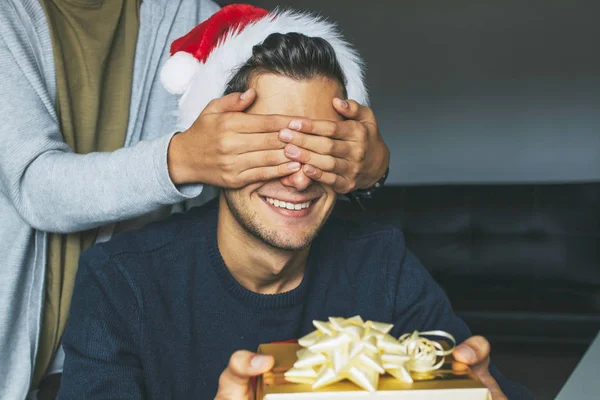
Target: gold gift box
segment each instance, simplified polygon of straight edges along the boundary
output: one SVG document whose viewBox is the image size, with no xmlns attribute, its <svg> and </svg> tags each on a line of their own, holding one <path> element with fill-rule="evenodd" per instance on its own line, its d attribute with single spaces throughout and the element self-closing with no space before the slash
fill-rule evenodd
<svg viewBox="0 0 600 400">
<path fill-rule="evenodd" d="M 284 373 L 293 366 L 297 358 L 296 352 L 302 348 L 299 344 L 264 344 L 259 346 L 258 354 L 271 355 L 275 358 L 275 364 L 272 370 L 257 379 L 257 400 L 284 400 L 301 399 L 314 400 L 337 399 L 368 399 L 375 398 L 379 399 L 442 400 L 488 400 L 492 398 L 490 392 L 476 377 L 466 365 L 455 362 L 451 356 L 446 357 L 446 361 L 440 369 L 424 374 L 411 373 L 415 383 L 408 384 L 402 382 L 387 374 L 381 376 L 377 392 L 371 394 L 348 381 L 342 381 L 314 391 L 310 385 L 291 383 L 284 378 Z"/>
</svg>

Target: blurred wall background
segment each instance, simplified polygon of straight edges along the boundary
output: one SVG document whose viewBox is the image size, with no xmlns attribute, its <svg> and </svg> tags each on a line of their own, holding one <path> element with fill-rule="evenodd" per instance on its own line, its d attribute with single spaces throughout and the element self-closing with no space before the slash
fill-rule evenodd
<svg viewBox="0 0 600 400">
<path fill-rule="evenodd" d="M 337 21 L 349 40 L 357 46 L 367 63 L 371 101 L 383 134 L 392 151 L 391 184 L 571 182 L 600 180 L 600 20 L 600 2 L 576 0 L 251 0 L 247 2 L 271 9 L 279 5 L 314 11 Z M 221 0 L 220 5 L 234 2 Z"/>
</svg>

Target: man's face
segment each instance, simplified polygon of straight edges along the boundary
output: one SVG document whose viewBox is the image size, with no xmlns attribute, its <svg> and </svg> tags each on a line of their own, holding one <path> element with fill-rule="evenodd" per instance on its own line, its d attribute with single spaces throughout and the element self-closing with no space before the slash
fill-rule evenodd
<svg viewBox="0 0 600 400">
<path fill-rule="evenodd" d="M 291 176 L 281 179 L 251 184 L 243 188 L 234 190 L 223 190 L 223 194 L 229 209 L 240 227 L 266 243 L 276 248 L 288 250 L 301 250 L 309 245 L 330 214 L 335 203 L 336 195 L 331 187 L 311 180 L 301 170 Z M 268 74 L 262 74 L 255 78 L 251 86 L 257 91 L 257 99 L 248 112 L 255 114 L 272 114 L 291 115 L 313 119 L 338 121 L 343 119 L 333 108 L 332 101 L 334 97 L 343 97 L 340 83 L 320 76 L 307 81 L 296 81 L 289 78 Z"/>
</svg>

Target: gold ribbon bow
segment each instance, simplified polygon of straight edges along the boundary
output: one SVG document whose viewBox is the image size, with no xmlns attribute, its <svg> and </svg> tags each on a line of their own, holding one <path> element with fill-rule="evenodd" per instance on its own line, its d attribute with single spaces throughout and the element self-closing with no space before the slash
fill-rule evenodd
<svg viewBox="0 0 600 400">
<path fill-rule="evenodd" d="M 409 372 L 429 372 L 440 368 L 443 364 L 446 356 L 453 352 L 456 342 L 452 335 L 443 331 L 414 332 L 402 335 L 398 340 L 390 335 L 393 324 L 368 321 L 364 322 L 360 316 L 348 318 L 329 318 L 329 322 L 313 321 L 314 326 L 318 329 L 298 340 L 303 349 L 297 352 L 298 358 L 293 367 L 285 373 L 285 380 L 296 383 L 311 384 L 314 390 L 345 379 L 348 379 L 367 391 L 377 391 L 380 375 L 388 373 L 400 381 L 408 383 L 414 382 Z M 420 336 L 430 335 L 448 338 L 452 343 L 451 348 L 445 351 L 440 343 Z"/>
</svg>

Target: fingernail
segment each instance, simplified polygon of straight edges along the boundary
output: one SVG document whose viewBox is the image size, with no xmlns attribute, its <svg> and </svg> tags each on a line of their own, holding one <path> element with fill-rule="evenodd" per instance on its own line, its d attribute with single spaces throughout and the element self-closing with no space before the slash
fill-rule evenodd
<svg viewBox="0 0 600 400">
<path fill-rule="evenodd" d="M 241 94 L 240 99 L 244 100 L 249 95 L 250 89 L 247 90 L 247 91 Z"/>
<path fill-rule="evenodd" d="M 285 129 L 279 132 L 279 139 L 285 142 L 290 142 L 292 139 L 292 132 L 289 130 Z"/>
<path fill-rule="evenodd" d="M 267 367 L 270 360 L 269 357 L 261 355 L 257 355 L 252 358 L 250 364 L 253 369 L 263 369 Z"/>
<path fill-rule="evenodd" d="M 312 175 L 316 173 L 316 172 L 315 168 L 309 165 L 306 165 L 305 170 L 305 171 L 308 175 Z"/>
<path fill-rule="evenodd" d="M 290 129 L 295 130 L 299 130 L 302 128 L 302 124 L 301 121 L 295 120 L 294 120 L 290 122 L 289 127 Z"/>
<path fill-rule="evenodd" d="M 293 170 L 298 170 L 300 167 L 300 163 L 296 162 L 291 162 L 287 164 L 288 169 Z"/>
<path fill-rule="evenodd" d="M 285 150 L 286 154 L 292 157 L 296 157 L 299 155 L 300 151 L 300 149 L 294 145 L 287 145 Z"/>
<path fill-rule="evenodd" d="M 348 102 L 344 100 L 340 99 L 338 99 L 339 104 L 344 108 L 348 108 L 349 106 Z"/>
<path fill-rule="evenodd" d="M 458 355 L 461 360 L 466 362 L 468 363 L 475 362 L 476 360 L 476 355 L 473 349 L 467 345 L 458 345 L 454 353 Z"/>
</svg>

